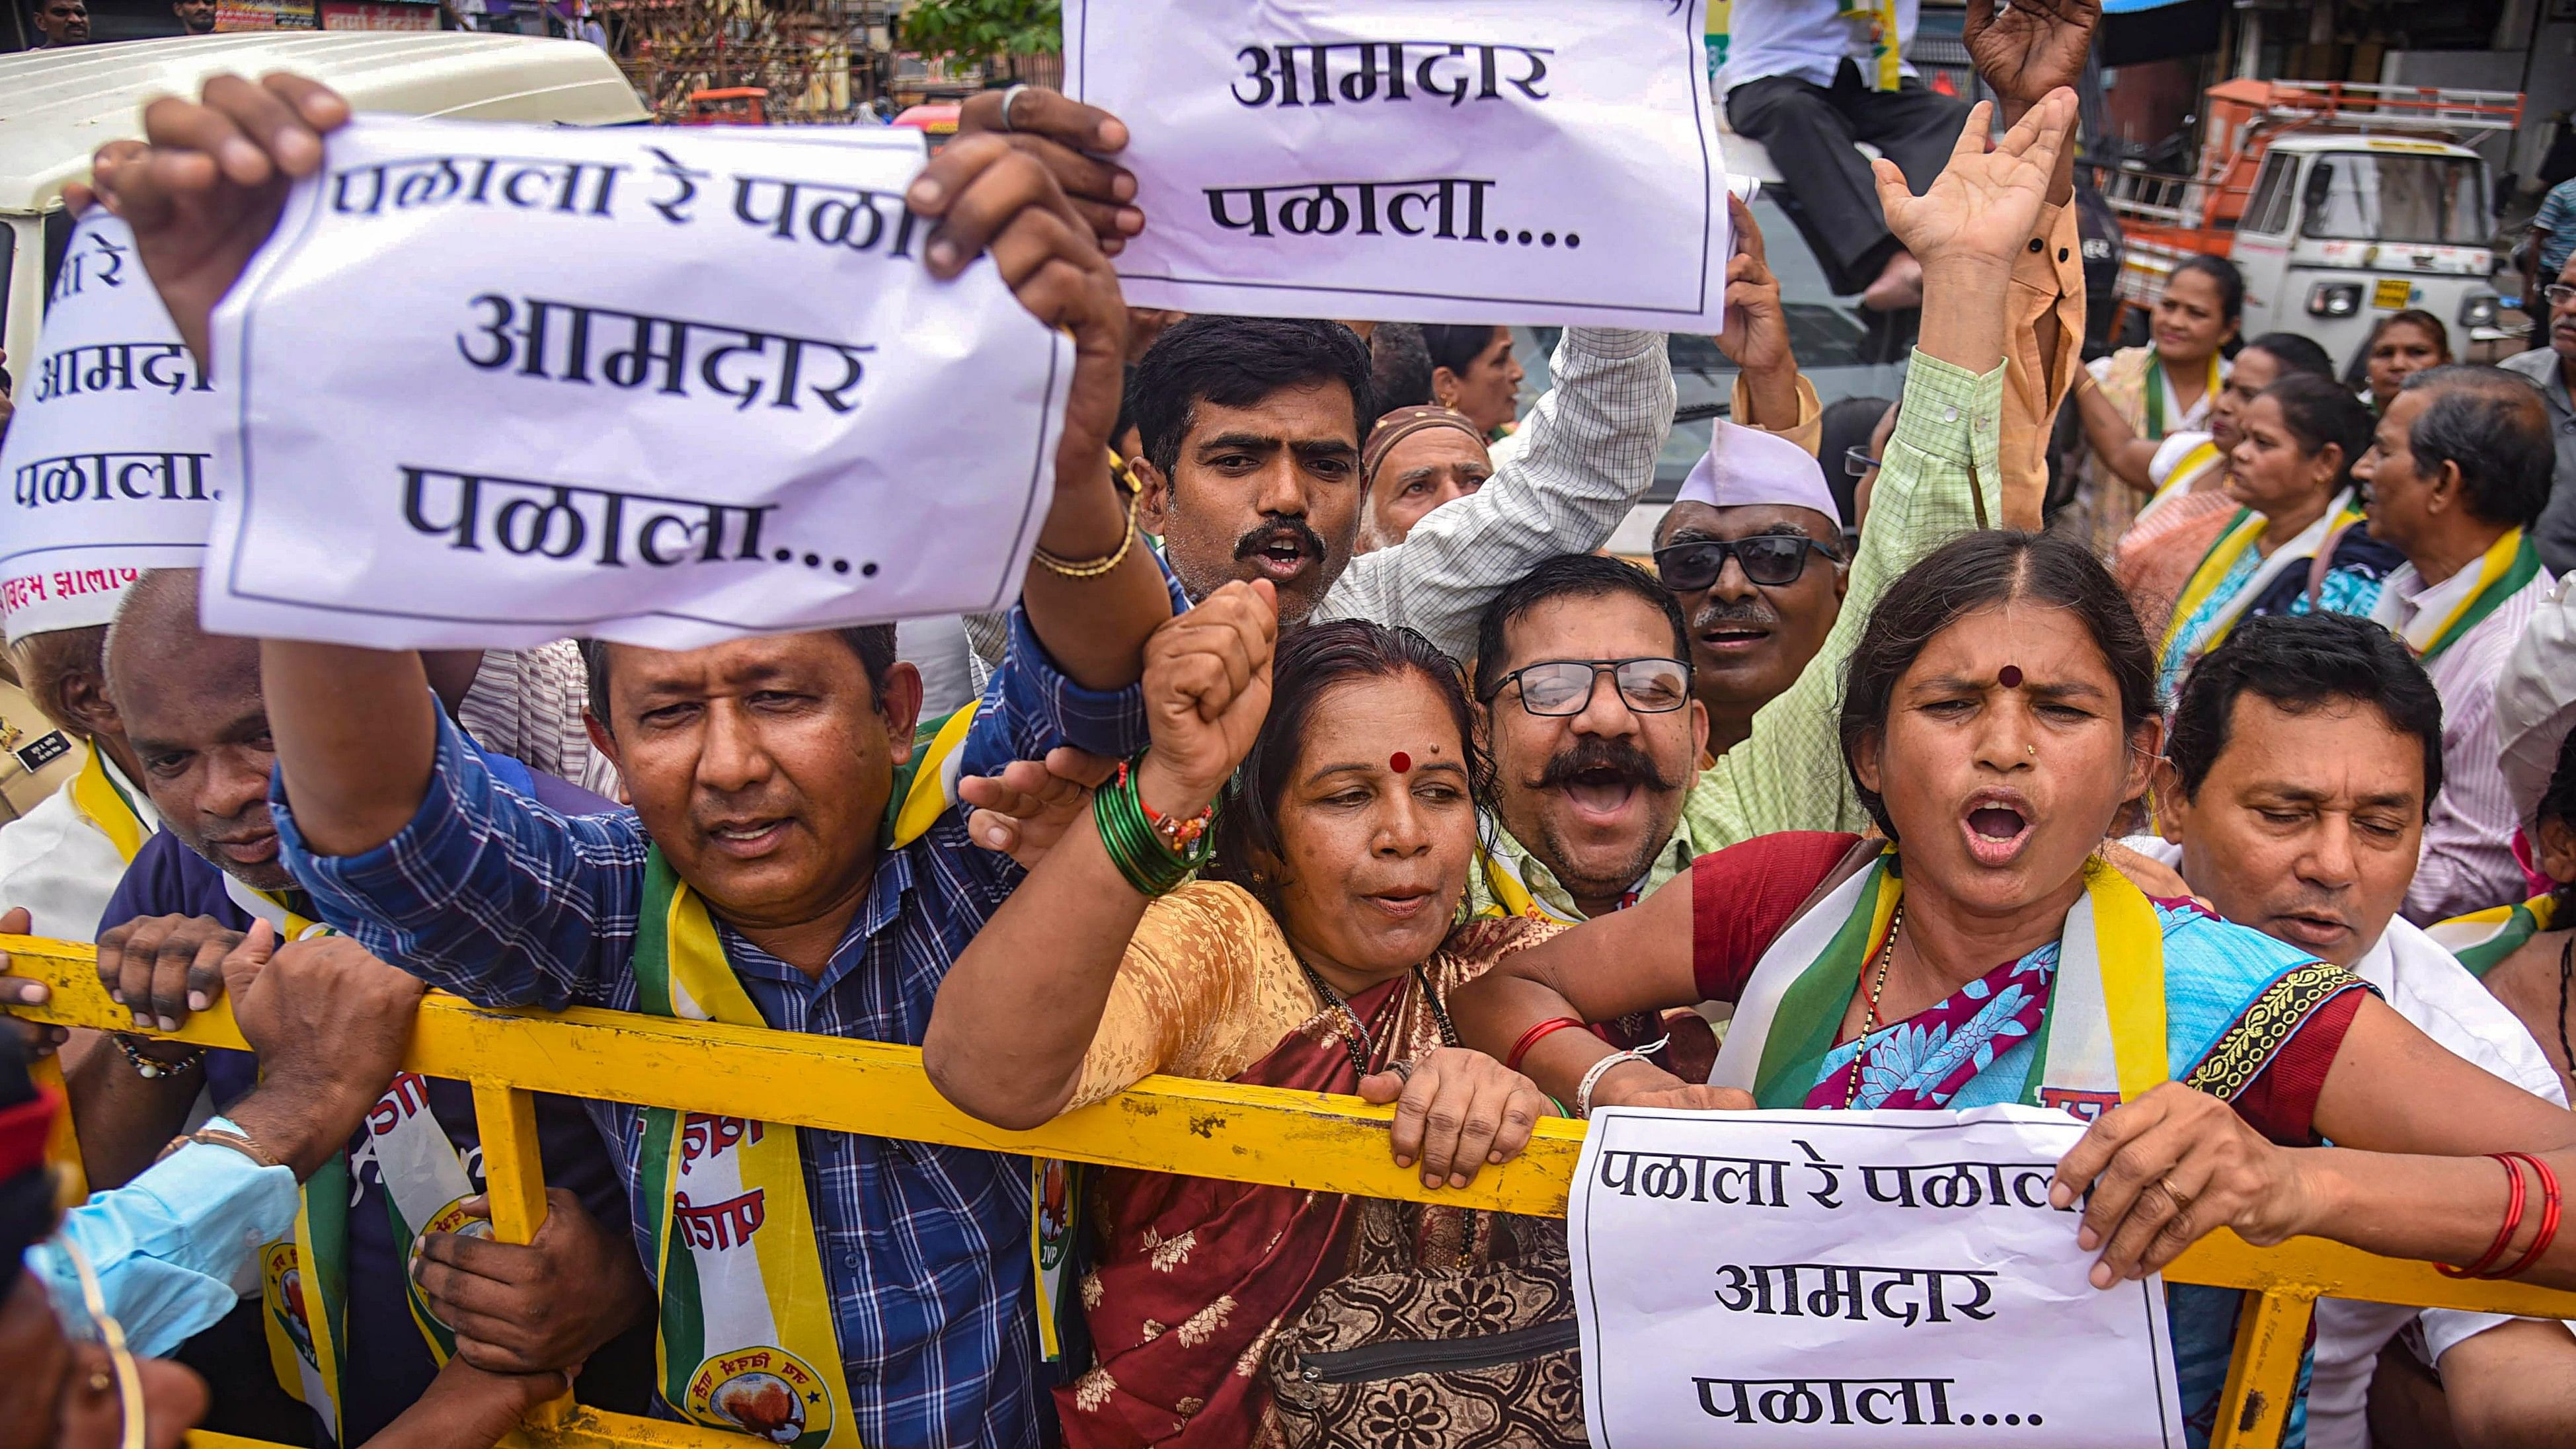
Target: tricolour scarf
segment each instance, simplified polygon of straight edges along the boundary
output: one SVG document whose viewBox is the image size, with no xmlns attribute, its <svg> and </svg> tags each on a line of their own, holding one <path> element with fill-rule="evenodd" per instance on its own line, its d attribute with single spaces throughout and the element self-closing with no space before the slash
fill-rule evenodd
<svg viewBox="0 0 2576 1449">
<path fill-rule="evenodd" d="M 2543 894 L 2518 904 L 2500 906 L 2446 920 L 2427 928 L 2427 933 L 2474 975 L 2482 978 L 2535 936 L 2554 928 L 2556 897 Z"/>
<path fill-rule="evenodd" d="M 2270 519 L 2251 509 L 2241 509 L 2204 556 L 2179 595 L 2159 656 L 2160 668 L 2170 674 L 2190 659 L 2215 649 L 2284 570 L 2312 561 L 2336 531 L 2362 518 L 2354 491 L 2348 488 L 2334 497 L 2320 517 L 2265 558 L 2194 638 L 2184 635 L 2209 599 L 2263 537 Z"/>
<path fill-rule="evenodd" d="M 827 1277 L 817 1248 L 796 1128 L 650 1107 L 645 1112 L 636 1210 L 648 1222 L 648 1265 L 654 1269 L 661 1299 L 656 1377 L 666 1403 L 701 1424 L 755 1434 L 794 1449 L 852 1449 L 858 1445 Z M 767 1024 L 728 963 L 710 914 L 657 848 L 650 850 L 633 958 L 641 1010 L 648 1015 L 756 1027 Z"/>
</svg>

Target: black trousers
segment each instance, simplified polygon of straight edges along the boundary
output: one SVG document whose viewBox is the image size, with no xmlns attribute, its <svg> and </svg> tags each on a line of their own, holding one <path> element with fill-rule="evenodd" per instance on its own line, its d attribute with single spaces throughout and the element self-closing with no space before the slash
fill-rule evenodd
<svg viewBox="0 0 2576 1449">
<path fill-rule="evenodd" d="M 1910 76 L 1892 93 L 1865 88 L 1853 61 L 1842 62 L 1829 89 L 1787 75 L 1767 77 L 1730 89 L 1725 101 L 1732 129 L 1766 147 L 1793 204 L 1787 207 L 1837 294 L 1854 294 L 1874 280 L 1900 246 L 1885 224 L 1870 167 L 1853 143 L 1867 142 L 1896 164 L 1919 195 L 1946 165 L 1970 107 L 1966 100 L 1937 93 Z"/>
</svg>

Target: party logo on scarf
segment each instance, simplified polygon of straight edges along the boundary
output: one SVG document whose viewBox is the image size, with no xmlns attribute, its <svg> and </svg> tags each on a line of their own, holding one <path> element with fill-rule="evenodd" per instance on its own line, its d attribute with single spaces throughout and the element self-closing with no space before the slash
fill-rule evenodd
<svg viewBox="0 0 2576 1449">
<path fill-rule="evenodd" d="M 774 1346 L 759 1346 L 711 1356 L 702 1363 L 689 1379 L 685 1409 L 703 1422 L 731 1424 L 775 1444 L 811 1449 L 829 1438 L 836 1410 L 822 1377 L 796 1355 Z"/>
<path fill-rule="evenodd" d="M 316 1355 L 306 1298 L 303 1292 L 297 1249 L 291 1242 L 270 1243 L 262 1254 L 262 1274 L 273 1316 L 293 1344 L 298 1354 L 308 1362 L 315 1361 Z"/>
</svg>

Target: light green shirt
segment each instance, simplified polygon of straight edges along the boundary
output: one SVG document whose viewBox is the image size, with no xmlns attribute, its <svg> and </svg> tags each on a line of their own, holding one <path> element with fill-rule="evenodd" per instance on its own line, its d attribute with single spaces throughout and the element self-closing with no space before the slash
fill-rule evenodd
<svg viewBox="0 0 2576 1449">
<path fill-rule="evenodd" d="M 1699 851 L 1715 851 L 1762 834 L 1791 830 L 1863 831 L 1871 825 L 1843 765 L 1837 726 L 1847 662 L 1888 584 L 1951 537 L 2001 518 L 1999 431 L 2004 411 L 2004 364 L 1981 376 L 1917 351 L 1911 359 L 1896 428 L 1889 442 L 1837 623 L 1797 681 L 1755 714 L 1750 735 L 1704 771 L 1686 799 L 1683 825 Z"/>
</svg>

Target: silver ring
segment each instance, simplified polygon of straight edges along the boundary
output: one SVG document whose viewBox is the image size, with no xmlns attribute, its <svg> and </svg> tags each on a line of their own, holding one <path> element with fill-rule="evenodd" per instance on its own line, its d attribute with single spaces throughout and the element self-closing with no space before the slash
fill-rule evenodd
<svg viewBox="0 0 2576 1449">
<path fill-rule="evenodd" d="M 1030 88 L 1026 83 L 1012 85 L 1004 93 L 1001 104 L 1000 128 L 1007 133 L 1014 130 L 1011 117 L 1012 108 L 1017 98 Z"/>
</svg>

